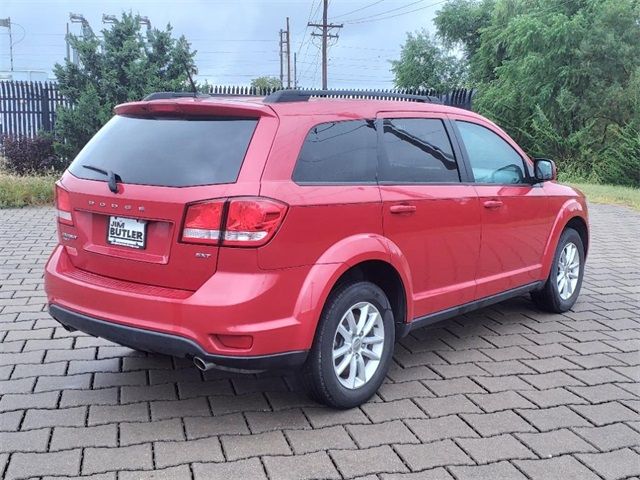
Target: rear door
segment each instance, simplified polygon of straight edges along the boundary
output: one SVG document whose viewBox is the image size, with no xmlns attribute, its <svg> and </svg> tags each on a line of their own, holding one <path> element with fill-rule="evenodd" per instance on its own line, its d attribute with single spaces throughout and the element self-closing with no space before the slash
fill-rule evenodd
<svg viewBox="0 0 640 480">
<path fill-rule="evenodd" d="M 86 146 L 76 158 L 62 180 L 62 187 L 68 191 L 73 213 L 75 239 L 67 250 L 74 267 L 93 274 L 156 286 L 195 290 L 216 271 L 218 248 L 214 245 L 186 243 L 182 239 L 182 229 L 187 205 L 209 199 L 238 195 L 256 195 L 259 190 L 259 175 L 275 129 L 269 118 L 178 116 L 145 117 L 116 115 Z M 117 180 L 115 193 L 109 183 L 109 176 Z M 248 169 L 240 168 L 248 162 Z"/>
<path fill-rule="evenodd" d="M 474 187 L 463 183 L 467 175 L 456 144 L 452 142 L 449 121 L 436 114 L 409 112 L 395 112 L 379 114 L 381 151 L 378 176 L 383 204 L 383 223 L 385 235 L 398 246 L 407 260 L 411 273 L 415 316 L 419 317 L 472 301 L 475 291 L 475 274 L 480 247 L 480 208 Z"/>
<path fill-rule="evenodd" d="M 530 177 L 530 166 L 524 156 L 507 137 L 490 124 L 479 119 L 462 116 L 454 116 L 454 121 L 480 201 L 482 214 L 482 240 L 477 277 L 477 298 L 486 297 L 539 280 L 541 273 L 541 264 L 543 252 L 553 221 L 546 194 L 540 184 L 532 184 Z"/>
</svg>

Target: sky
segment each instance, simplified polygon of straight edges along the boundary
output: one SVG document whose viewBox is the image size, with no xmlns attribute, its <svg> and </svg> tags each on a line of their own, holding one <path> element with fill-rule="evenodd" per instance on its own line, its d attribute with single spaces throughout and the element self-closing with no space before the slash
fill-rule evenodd
<svg viewBox="0 0 640 480">
<path fill-rule="evenodd" d="M 225 85 L 248 85 L 252 79 L 261 76 L 279 76 L 279 29 L 285 28 L 286 16 L 290 17 L 292 64 L 293 53 L 297 52 L 298 85 L 308 88 L 320 87 L 321 77 L 320 39 L 309 35 L 315 29 L 306 26 L 307 22 L 318 23 L 322 21 L 322 0 L 101 0 L 0 0 L 0 18 L 10 17 L 13 25 L 14 70 L 45 70 L 50 76 L 54 63 L 63 61 L 65 54 L 65 31 L 70 12 L 83 14 L 96 33 L 105 27 L 101 19 L 103 13 L 119 15 L 123 10 L 149 17 L 153 26 L 164 27 L 170 22 L 176 36 L 184 35 L 197 52 L 198 79 Z M 340 37 L 331 41 L 329 52 L 329 88 L 393 88 L 393 78 L 389 61 L 398 58 L 407 33 L 423 29 L 433 33 L 433 16 L 445 1 L 429 0 L 331 0 L 329 4 L 329 21 L 345 25 L 334 32 Z M 9 41 L 7 28 L 0 28 L 0 70 L 9 70 Z M 81 34 L 80 24 L 70 24 L 71 33 Z"/>
</svg>

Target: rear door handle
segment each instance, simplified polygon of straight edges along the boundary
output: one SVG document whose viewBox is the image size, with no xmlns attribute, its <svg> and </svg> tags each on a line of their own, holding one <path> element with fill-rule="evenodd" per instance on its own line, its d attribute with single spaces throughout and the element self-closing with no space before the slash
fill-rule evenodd
<svg viewBox="0 0 640 480">
<path fill-rule="evenodd" d="M 499 200 L 488 200 L 483 203 L 483 204 L 485 208 L 492 209 L 498 208 L 502 206 L 503 206 L 503 202 Z"/>
<path fill-rule="evenodd" d="M 392 205 L 390 208 L 390 212 L 393 214 L 403 214 L 414 213 L 416 210 L 416 206 L 412 205 Z"/>
</svg>

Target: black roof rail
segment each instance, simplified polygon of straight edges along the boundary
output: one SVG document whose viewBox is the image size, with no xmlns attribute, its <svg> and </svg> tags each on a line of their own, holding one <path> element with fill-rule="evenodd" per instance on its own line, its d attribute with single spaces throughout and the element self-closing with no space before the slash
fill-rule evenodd
<svg viewBox="0 0 640 480">
<path fill-rule="evenodd" d="M 194 97 L 193 92 L 170 92 L 167 91 L 163 92 L 155 92 L 148 95 L 143 98 L 143 101 L 159 100 L 164 99 L 182 98 L 185 97 Z M 209 95 L 205 94 L 198 93 L 196 96 L 197 98 L 204 97 L 209 97 Z"/>
<path fill-rule="evenodd" d="M 437 97 L 423 95 L 419 95 L 389 92 L 372 90 L 308 90 L 286 89 L 277 91 L 265 97 L 264 102 L 269 103 L 302 102 L 306 102 L 312 97 L 348 98 L 363 99 L 373 99 L 400 100 L 430 103 L 442 103 Z"/>
</svg>

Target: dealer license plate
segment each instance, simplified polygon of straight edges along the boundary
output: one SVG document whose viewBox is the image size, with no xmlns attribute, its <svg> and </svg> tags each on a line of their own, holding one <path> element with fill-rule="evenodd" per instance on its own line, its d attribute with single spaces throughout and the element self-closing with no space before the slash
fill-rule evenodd
<svg viewBox="0 0 640 480">
<path fill-rule="evenodd" d="M 147 220 L 142 220 L 122 217 L 110 216 L 107 235 L 107 241 L 109 244 L 122 246 L 139 249 L 144 249 L 146 245 L 146 230 Z"/>
</svg>

